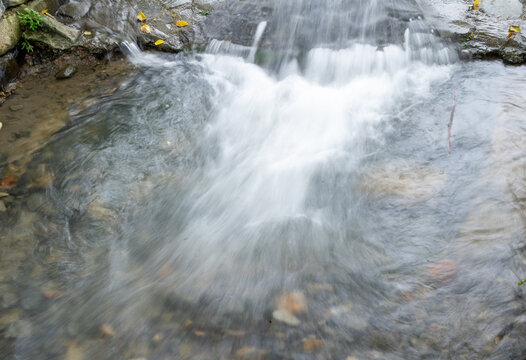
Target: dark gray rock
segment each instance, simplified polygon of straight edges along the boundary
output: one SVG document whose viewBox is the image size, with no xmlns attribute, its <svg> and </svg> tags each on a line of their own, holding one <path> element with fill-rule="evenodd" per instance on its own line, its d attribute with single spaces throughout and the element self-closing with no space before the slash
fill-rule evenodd
<svg viewBox="0 0 526 360">
<path fill-rule="evenodd" d="M 17 61 L 15 52 L 11 52 L 1 57 L 0 58 L 0 88 L 5 88 L 9 82 L 15 79 L 19 72 L 19 66 Z"/>
<path fill-rule="evenodd" d="M 55 76 L 58 79 L 68 79 L 72 77 L 77 71 L 77 68 L 71 64 L 67 64 L 61 68 L 57 73 Z"/>
<path fill-rule="evenodd" d="M 91 7 L 91 4 L 86 1 L 77 2 L 79 1 L 72 1 L 65 4 L 58 9 L 57 15 L 70 18 L 75 20 L 79 20 L 87 14 Z"/>
</svg>

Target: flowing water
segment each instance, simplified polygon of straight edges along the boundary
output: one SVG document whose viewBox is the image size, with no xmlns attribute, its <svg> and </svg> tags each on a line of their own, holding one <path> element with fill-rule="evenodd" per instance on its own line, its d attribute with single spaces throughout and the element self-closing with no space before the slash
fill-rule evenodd
<svg viewBox="0 0 526 360">
<path fill-rule="evenodd" d="M 14 209 L 0 233 L 8 246 L 2 246 L 2 266 L 11 270 L 0 274 L 4 305 L 1 320 L 16 313 L 17 321 L 1 331 L 0 350 L 11 359 L 453 359 L 518 359 L 526 356 L 524 341 L 526 303 L 516 281 L 526 270 L 524 255 L 524 108 L 520 94 L 526 89 L 525 70 L 491 62 L 459 63 L 455 53 L 429 29 L 419 4 L 413 1 L 276 0 L 267 4 L 272 10 L 253 31 L 253 40 L 248 45 L 212 38 L 205 52 L 192 55 L 142 54 L 133 43 L 123 43 L 123 49 L 140 70 L 119 89 L 72 118 L 72 126 L 60 133 L 34 158 L 31 169 L 53 175 L 53 185 L 44 192 L 35 192 Z M 447 153 L 447 129 L 455 90 L 456 96 L 451 155 Z M 228 1 L 226 6 L 248 6 Z"/>
</svg>

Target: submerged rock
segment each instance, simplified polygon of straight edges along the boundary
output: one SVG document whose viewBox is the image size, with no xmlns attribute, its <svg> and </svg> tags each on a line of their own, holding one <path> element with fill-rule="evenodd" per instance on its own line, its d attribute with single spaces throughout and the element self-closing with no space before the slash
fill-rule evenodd
<svg viewBox="0 0 526 360">
<path fill-rule="evenodd" d="M 66 64 L 56 73 L 55 77 L 58 79 L 68 79 L 72 77 L 77 71 L 77 69 L 74 65 L 70 64 Z"/>
<path fill-rule="evenodd" d="M 300 320 L 291 313 L 288 311 L 284 309 L 278 309 L 280 310 L 275 310 L 272 314 L 273 318 L 278 321 L 285 323 L 291 326 L 296 326 L 300 324 Z"/>
<path fill-rule="evenodd" d="M 398 160 L 389 162 L 369 168 L 362 177 L 360 187 L 362 190 L 378 197 L 387 196 L 400 196 L 412 199 L 417 199 L 432 195 L 437 192 L 444 186 L 447 179 L 447 175 L 437 169 L 427 166 L 402 160 Z"/>
</svg>

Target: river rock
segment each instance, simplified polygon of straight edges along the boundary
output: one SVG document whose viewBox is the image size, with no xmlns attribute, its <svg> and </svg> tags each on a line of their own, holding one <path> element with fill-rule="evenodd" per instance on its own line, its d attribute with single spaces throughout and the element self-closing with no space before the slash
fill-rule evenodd
<svg viewBox="0 0 526 360">
<path fill-rule="evenodd" d="M 58 79 L 68 79 L 72 77 L 77 71 L 77 69 L 74 65 L 70 64 L 66 64 L 56 73 L 55 77 Z"/>
<path fill-rule="evenodd" d="M 58 9 L 57 14 L 61 16 L 68 17 L 75 20 L 79 20 L 87 14 L 91 7 L 91 4 L 87 1 L 74 1 L 74 0 L 63 5 Z"/>
<path fill-rule="evenodd" d="M 0 18 L 3 15 L 6 9 L 4 4 L 1 0 L 0 2 Z"/>
</svg>

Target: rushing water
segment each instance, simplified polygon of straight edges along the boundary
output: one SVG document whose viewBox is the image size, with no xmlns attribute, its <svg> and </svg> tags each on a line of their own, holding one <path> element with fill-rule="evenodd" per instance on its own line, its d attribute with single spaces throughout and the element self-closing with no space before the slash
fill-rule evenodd
<svg viewBox="0 0 526 360">
<path fill-rule="evenodd" d="M 515 273 L 526 270 L 519 248 L 524 245 L 523 203 L 524 199 L 524 110 L 519 93 L 526 88 L 523 68 L 507 68 L 498 63 L 459 63 L 452 51 L 428 29 L 418 4 L 412 1 L 275 0 L 269 18 L 256 29 L 253 43 L 243 45 L 212 38 L 206 52 L 190 56 L 141 53 L 132 43 L 123 44 L 124 51 L 141 70 L 117 92 L 71 118 L 73 126 L 59 134 L 33 161 L 34 168 L 54 173 L 54 184 L 44 194 L 32 193 L 27 206 L 21 204 L 4 234 L 28 246 L 1 253 L 18 267 L 14 275 L 0 278 L 19 298 L 5 309 L 21 308 L 20 320 L 4 332 L 0 347 L 9 359 L 217 359 L 240 358 L 289 359 L 517 359 L 524 356 L 525 304 Z M 456 96 L 451 155 L 447 154 L 447 128 L 455 89 Z"/>
</svg>

